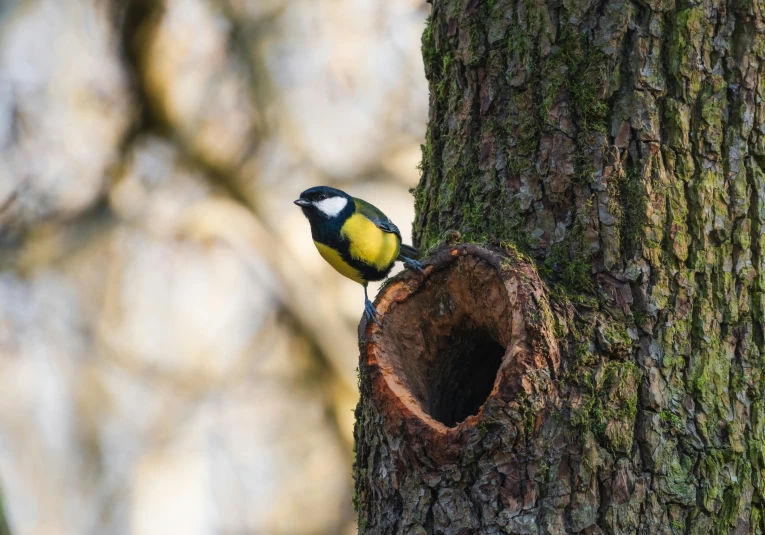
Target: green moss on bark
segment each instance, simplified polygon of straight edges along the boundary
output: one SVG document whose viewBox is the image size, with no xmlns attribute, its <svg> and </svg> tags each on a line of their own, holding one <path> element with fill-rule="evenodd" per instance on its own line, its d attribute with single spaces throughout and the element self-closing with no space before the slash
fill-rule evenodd
<svg viewBox="0 0 765 535">
<path fill-rule="evenodd" d="M 569 499 L 562 524 L 540 493 L 529 529 L 559 533 L 598 529 L 610 533 L 762 533 L 762 505 L 765 501 L 765 373 L 765 171 L 765 107 L 764 16 L 747 4 L 732 2 L 694 5 L 657 0 L 595 3 L 573 0 L 557 4 L 527 0 L 437 1 L 422 46 L 431 87 L 430 120 L 416 200 L 415 241 L 424 248 L 454 239 L 500 244 L 528 255 L 546 281 L 556 320 L 555 336 L 566 351 L 560 376 L 559 425 L 568 426 L 570 471 L 556 480 L 560 459 L 549 459 L 543 490 Z"/>
</svg>

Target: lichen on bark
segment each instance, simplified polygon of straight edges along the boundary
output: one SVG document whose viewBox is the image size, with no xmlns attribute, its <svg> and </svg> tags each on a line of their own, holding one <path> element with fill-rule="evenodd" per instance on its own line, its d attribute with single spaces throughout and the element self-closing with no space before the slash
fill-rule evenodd
<svg viewBox="0 0 765 535">
<path fill-rule="evenodd" d="M 360 503 L 365 533 L 462 533 L 459 519 L 474 514 L 480 522 L 465 533 L 758 533 L 765 530 L 765 416 L 763 364 L 765 316 L 763 255 L 765 210 L 765 21 L 760 3 L 717 0 L 701 4 L 663 0 L 560 0 L 434 0 L 432 15 L 423 34 L 422 46 L 430 92 L 430 120 L 423 152 L 421 181 L 415 190 L 415 242 L 426 251 L 455 239 L 506 246 L 533 260 L 549 294 L 562 358 L 555 405 L 564 445 L 541 473 L 503 474 L 499 465 L 490 484 L 503 489 L 536 481 L 534 496 L 513 514 L 514 526 L 480 514 L 494 497 L 470 491 L 457 503 L 439 482 L 422 495 L 423 518 L 444 507 L 453 513 L 449 524 L 437 525 L 404 515 L 385 523 L 372 511 L 373 491 Z M 481 457 L 452 466 L 433 465 L 433 477 L 468 482 Z M 375 455 L 370 451 L 368 473 L 356 477 L 374 488 Z M 509 507 L 501 492 L 491 506 Z M 399 489 L 403 513 L 411 497 Z"/>
</svg>

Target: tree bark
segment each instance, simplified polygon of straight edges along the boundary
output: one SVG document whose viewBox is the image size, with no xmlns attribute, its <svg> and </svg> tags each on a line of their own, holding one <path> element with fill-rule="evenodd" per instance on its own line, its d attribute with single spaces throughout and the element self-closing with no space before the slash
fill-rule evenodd
<svg viewBox="0 0 765 535">
<path fill-rule="evenodd" d="M 763 228 L 765 217 L 765 4 L 745 1 L 672 2 L 667 0 L 434 0 L 432 15 L 423 35 L 423 54 L 430 87 L 430 120 L 423 153 L 421 182 L 415 190 L 415 242 L 432 255 L 423 275 L 408 273 L 385 288 L 378 299 L 383 328 L 368 324 L 359 367 L 361 396 L 357 412 L 356 502 L 360 532 L 369 534 L 758 533 L 765 531 L 765 377 L 762 373 L 765 347 Z"/>
</svg>

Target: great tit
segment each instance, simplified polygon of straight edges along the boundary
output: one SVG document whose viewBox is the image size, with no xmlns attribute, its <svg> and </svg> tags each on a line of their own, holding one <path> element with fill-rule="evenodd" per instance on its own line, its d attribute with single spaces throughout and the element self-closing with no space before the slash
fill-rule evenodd
<svg viewBox="0 0 765 535">
<path fill-rule="evenodd" d="M 419 254 L 416 248 L 403 244 L 399 229 L 379 209 L 363 200 L 355 198 L 340 190 L 325 186 L 318 186 L 303 191 L 294 203 L 300 207 L 310 223 L 313 241 L 321 256 L 339 273 L 363 286 L 365 299 L 365 313 L 368 319 L 378 324 L 377 312 L 367 294 L 367 282 L 382 280 L 387 276 L 396 261 L 400 260 L 408 267 L 422 272 L 421 264 L 417 260 Z"/>
</svg>

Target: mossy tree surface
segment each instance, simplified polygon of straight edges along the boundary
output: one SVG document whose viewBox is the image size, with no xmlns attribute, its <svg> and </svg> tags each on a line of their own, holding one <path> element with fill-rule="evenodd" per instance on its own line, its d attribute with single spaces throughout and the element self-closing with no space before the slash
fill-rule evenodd
<svg viewBox="0 0 765 535">
<path fill-rule="evenodd" d="M 357 438 L 366 449 L 357 472 L 357 502 L 362 533 L 664 533 L 668 534 L 761 533 L 765 530 L 765 382 L 763 375 L 765 257 L 765 3 L 745 0 L 601 0 L 434 0 L 432 15 L 423 35 L 423 54 L 430 87 L 430 117 L 416 202 L 415 241 L 424 250 L 455 240 L 513 247 L 534 263 L 549 292 L 562 359 L 555 397 L 520 401 L 551 416 L 558 424 L 528 430 L 530 440 L 550 432 L 549 444 L 564 435 L 565 450 L 531 452 L 523 461 L 528 470 L 511 478 L 499 466 L 490 485 L 472 480 L 482 455 L 446 466 L 434 465 L 421 486 L 399 487 L 403 475 L 379 472 L 380 448 L 405 448 L 401 443 L 366 444 L 363 424 L 357 425 Z M 520 484 L 535 491 L 508 517 L 507 486 Z M 511 443 L 499 427 L 487 429 L 483 452 Z M 366 414 L 365 377 L 362 368 L 360 414 Z M 411 515 L 412 503 L 426 504 L 427 514 Z M 392 508 L 386 516 L 373 504 L 387 501 Z"/>
</svg>

